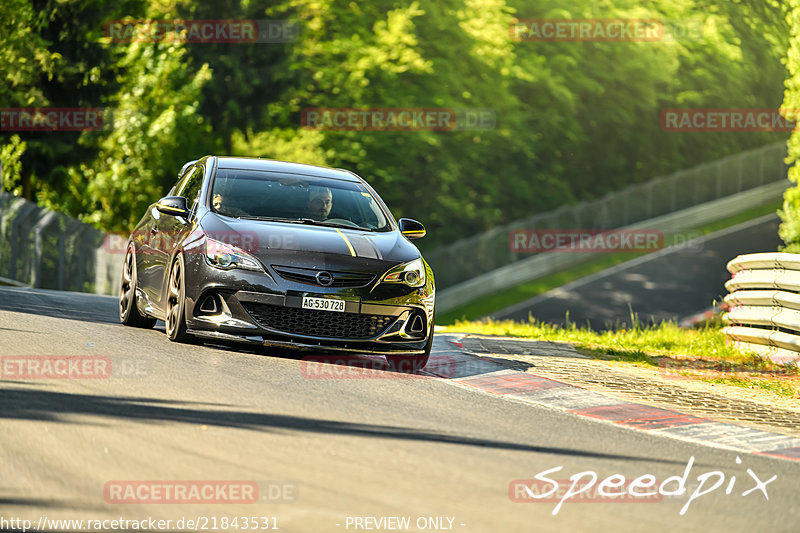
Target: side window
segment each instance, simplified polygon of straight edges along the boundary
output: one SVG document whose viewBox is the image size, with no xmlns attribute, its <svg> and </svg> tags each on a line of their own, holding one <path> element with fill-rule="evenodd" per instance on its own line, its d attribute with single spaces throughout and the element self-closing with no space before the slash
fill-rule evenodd
<svg viewBox="0 0 800 533">
<path fill-rule="evenodd" d="M 202 166 L 198 166 L 189 172 L 191 173 L 188 178 L 180 187 L 177 191 L 175 195 L 185 197 L 187 201 L 187 204 L 192 210 L 198 198 L 202 186 L 204 174 L 204 169 Z"/>
<path fill-rule="evenodd" d="M 177 182 L 169 192 L 170 195 L 179 195 L 178 191 L 182 190 L 185 186 L 185 185 L 191 174 L 191 168 L 189 169 L 183 168 L 179 173 Z"/>
</svg>

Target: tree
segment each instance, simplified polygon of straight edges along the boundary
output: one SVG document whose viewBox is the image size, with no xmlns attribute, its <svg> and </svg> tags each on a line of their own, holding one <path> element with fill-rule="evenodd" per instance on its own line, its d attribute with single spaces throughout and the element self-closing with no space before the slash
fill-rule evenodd
<svg viewBox="0 0 800 533">
<path fill-rule="evenodd" d="M 785 191 L 783 199 L 783 207 L 779 212 L 782 222 L 779 228 L 779 235 L 785 244 L 783 251 L 795 253 L 800 253 L 800 168 L 797 163 L 800 159 L 800 132 L 795 128 L 788 143 L 788 152 L 787 163 L 791 164 L 788 177 L 795 185 Z M 788 50 L 786 64 L 789 72 L 783 104 L 787 117 L 796 120 L 800 119 L 800 61 L 800 0 L 789 0 L 790 9 L 787 19 L 790 23 L 792 36 L 791 45 Z"/>
</svg>

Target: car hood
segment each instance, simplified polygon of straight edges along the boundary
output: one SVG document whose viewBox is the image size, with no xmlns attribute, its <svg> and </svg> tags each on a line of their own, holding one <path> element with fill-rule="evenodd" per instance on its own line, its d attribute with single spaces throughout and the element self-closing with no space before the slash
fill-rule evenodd
<svg viewBox="0 0 800 533">
<path fill-rule="evenodd" d="M 201 219 L 201 226 L 208 237 L 240 247 L 267 265 L 276 265 L 315 268 L 326 270 L 366 271 L 380 274 L 397 264 L 413 260 L 420 257 L 418 249 L 404 238 L 398 230 L 387 232 L 376 232 L 298 224 L 240 219 L 225 217 L 210 212 Z"/>
</svg>

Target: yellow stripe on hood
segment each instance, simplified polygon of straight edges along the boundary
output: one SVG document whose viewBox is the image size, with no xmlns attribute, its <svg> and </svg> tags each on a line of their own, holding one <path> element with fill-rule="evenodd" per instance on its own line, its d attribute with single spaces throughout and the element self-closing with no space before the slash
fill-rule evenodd
<svg viewBox="0 0 800 533">
<path fill-rule="evenodd" d="M 354 249 L 352 245 L 344 233 L 342 232 L 337 228 L 335 228 L 347 245 L 351 254 L 351 256 L 356 257 L 356 254 Z"/>
</svg>

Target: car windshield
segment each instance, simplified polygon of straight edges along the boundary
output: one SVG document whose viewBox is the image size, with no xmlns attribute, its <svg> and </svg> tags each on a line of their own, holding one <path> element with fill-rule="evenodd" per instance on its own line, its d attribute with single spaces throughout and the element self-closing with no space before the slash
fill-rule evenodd
<svg viewBox="0 0 800 533">
<path fill-rule="evenodd" d="M 248 170 L 218 168 L 213 183 L 211 197 L 211 210 L 226 216 L 339 227 L 355 228 L 371 231 L 390 231 L 389 219 L 375 198 L 361 183 L 307 176 Z"/>
</svg>

